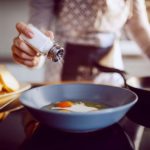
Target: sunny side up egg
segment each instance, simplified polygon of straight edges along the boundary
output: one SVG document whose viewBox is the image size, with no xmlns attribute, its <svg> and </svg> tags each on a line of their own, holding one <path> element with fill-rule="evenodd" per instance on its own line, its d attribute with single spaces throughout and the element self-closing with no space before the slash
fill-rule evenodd
<svg viewBox="0 0 150 150">
<path fill-rule="evenodd" d="M 51 110 L 56 110 L 66 112 L 88 112 L 97 111 L 101 109 L 106 108 L 106 105 L 102 104 L 99 104 L 91 102 L 75 101 L 63 101 L 55 103 L 42 107 L 44 108 L 42 109 Z"/>
<path fill-rule="evenodd" d="M 58 110 L 62 109 L 60 110 L 66 110 L 74 112 L 84 112 L 97 111 L 98 109 L 94 107 L 90 107 L 85 105 L 85 104 L 81 102 L 82 103 L 76 103 L 69 107 L 53 107 L 50 109 L 55 110 L 53 109 Z"/>
</svg>

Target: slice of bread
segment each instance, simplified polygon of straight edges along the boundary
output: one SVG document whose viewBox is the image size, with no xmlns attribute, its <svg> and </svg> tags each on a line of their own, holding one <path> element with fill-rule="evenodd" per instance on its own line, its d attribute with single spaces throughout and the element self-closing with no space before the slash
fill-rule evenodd
<svg viewBox="0 0 150 150">
<path fill-rule="evenodd" d="M 2 88 L 8 92 L 13 92 L 19 89 L 19 83 L 16 79 L 8 70 L 5 65 L 0 65 L 0 83 L 4 86 Z"/>
<path fill-rule="evenodd" d="M 1 82 L 0 84 L 0 92 L 1 92 L 3 88 L 3 84 Z"/>
</svg>

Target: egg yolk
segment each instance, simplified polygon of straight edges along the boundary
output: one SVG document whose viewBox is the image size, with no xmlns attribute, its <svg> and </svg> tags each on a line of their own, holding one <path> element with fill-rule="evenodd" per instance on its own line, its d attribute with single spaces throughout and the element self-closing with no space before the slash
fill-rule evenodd
<svg viewBox="0 0 150 150">
<path fill-rule="evenodd" d="M 62 101 L 64 102 L 60 102 L 56 103 L 56 107 L 60 107 L 62 108 L 69 107 L 70 107 L 74 104 L 70 101 Z"/>
</svg>

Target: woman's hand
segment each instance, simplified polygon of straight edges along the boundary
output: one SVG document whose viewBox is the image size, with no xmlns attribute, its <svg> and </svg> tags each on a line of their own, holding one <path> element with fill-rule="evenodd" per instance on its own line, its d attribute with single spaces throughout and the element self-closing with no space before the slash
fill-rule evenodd
<svg viewBox="0 0 150 150">
<path fill-rule="evenodd" d="M 15 38 L 13 42 L 12 49 L 12 54 L 15 61 L 16 62 L 20 64 L 22 64 L 28 67 L 33 67 L 38 66 L 40 58 L 38 55 L 38 52 L 33 49 L 22 40 L 21 40 L 18 35 L 18 37 Z M 29 38 L 33 38 L 34 36 L 33 32 L 31 31 L 25 23 L 21 22 L 20 22 L 16 24 L 16 28 L 20 35 L 21 33 L 23 34 Z M 52 39 L 54 38 L 53 33 L 50 31 L 46 31 L 45 34 Z"/>
</svg>

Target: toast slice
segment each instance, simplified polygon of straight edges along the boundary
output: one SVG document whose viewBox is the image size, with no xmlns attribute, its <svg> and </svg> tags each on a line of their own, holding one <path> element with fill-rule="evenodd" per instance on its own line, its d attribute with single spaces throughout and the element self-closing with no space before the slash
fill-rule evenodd
<svg viewBox="0 0 150 150">
<path fill-rule="evenodd" d="M 1 92 L 3 88 L 3 84 L 1 82 L 0 84 L 0 92 Z"/>
<path fill-rule="evenodd" d="M 0 83 L 4 86 L 2 88 L 8 92 L 13 92 L 19 89 L 19 83 L 16 79 L 7 69 L 5 65 L 0 65 Z"/>
</svg>

